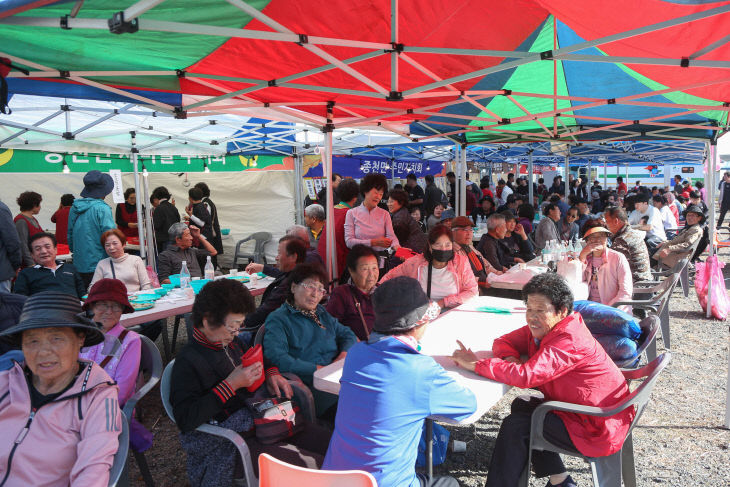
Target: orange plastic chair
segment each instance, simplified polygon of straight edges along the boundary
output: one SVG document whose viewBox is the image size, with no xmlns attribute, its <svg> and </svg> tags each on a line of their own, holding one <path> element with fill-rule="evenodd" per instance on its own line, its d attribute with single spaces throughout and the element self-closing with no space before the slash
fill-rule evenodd
<svg viewBox="0 0 730 487">
<path fill-rule="evenodd" d="M 714 245 L 716 249 L 726 248 L 730 247 L 730 240 L 719 240 L 718 232 L 715 232 L 714 239 Z"/>
<path fill-rule="evenodd" d="M 298 487 L 378 487 L 375 479 L 370 473 L 362 471 L 338 471 L 314 470 L 287 464 L 265 453 L 259 455 L 259 487 L 290 487 L 294 485 Z"/>
</svg>

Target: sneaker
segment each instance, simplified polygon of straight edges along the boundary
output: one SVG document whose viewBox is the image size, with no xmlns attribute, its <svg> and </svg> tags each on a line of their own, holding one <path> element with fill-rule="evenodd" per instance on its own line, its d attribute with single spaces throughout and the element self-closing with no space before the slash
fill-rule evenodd
<svg viewBox="0 0 730 487">
<path fill-rule="evenodd" d="M 549 479 L 546 487 L 578 487 L 576 482 L 574 481 L 570 475 L 568 475 L 568 476 L 562 483 L 555 485 L 550 483 Z"/>
</svg>

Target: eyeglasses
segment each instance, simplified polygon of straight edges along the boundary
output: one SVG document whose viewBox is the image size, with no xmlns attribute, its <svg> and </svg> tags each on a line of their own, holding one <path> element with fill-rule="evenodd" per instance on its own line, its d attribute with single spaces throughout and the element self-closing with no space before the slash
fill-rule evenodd
<svg viewBox="0 0 730 487">
<path fill-rule="evenodd" d="M 327 290 L 323 287 L 321 286 L 317 286 L 313 284 L 303 283 L 299 283 L 298 285 L 310 292 L 325 295 L 327 294 Z"/>
<path fill-rule="evenodd" d="M 115 303 L 110 303 L 112 304 L 106 303 L 98 302 L 93 304 L 93 308 L 102 312 L 112 310 L 110 311 L 118 312 L 122 310 L 122 305 Z"/>
</svg>

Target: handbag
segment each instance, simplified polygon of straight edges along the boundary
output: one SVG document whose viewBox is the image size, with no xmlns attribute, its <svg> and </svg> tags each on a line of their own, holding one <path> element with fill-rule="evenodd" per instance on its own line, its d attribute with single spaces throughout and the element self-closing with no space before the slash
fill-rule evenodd
<svg viewBox="0 0 730 487">
<path fill-rule="evenodd" d="M 301 414 L 299 414 L 299 407 L 294 405 L 291 400 L 279 398 L 269 398 L 262 400 L 254 399 L 247 399 L 246 403 L 253 415 L 254 419 L 255 435 L 258 441 L 263 444 L 271 444 L 279 442 L 289 438 L 303 429 L 304 425 L 304 420 Z"/>
<path fill-rule="evenodd" d="M 361 304 L 358 300 L 354 292 L 350 286 L 349 289 L 354 301 L 354 304 L 358 312 L 363 327 L 364 335 L 366 336 L 366 340 L 369 339 L 370 334 L 364 317 L 361 308 Z"/>
</svg>

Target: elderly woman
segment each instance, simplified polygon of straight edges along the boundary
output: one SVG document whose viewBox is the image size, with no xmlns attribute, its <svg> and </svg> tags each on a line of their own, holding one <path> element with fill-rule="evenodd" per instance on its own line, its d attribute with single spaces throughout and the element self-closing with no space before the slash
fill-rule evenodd
<svg viewBox="0 0 730 487">
<path fill-rule="evenodd" d="M 554 203 L 547 203 L 543 208 L 543 213 L 545 217 L 538 224 L 535 229 L 535 244 L 538 249 L 544 249 L 548 242 L 552 240 L 560 240 L 560 235 L 558 231 L 558 226 L 560 219 L 560 208 Z"/>
<path fill-rule="evenodd" d="M 254 299 L 244 285 L 237 281 L 223 279 L 206 284 L 196 297 L 192 313 L 194 326 L 191 340 L 177 354 L 171 377 L 170 399 L 183 448 L 187 454 L 187 472 L 192 486 L 232 485 L 234 476 L 242 476 L 238 451 L 231 442 L 196 430 L 201 424 L 210 423 L 245 434 L 255 470 L 258 454 L 265 452 L 287 462 L 311 468 L 320 465 L 328 444 L 330 433 L 307 422 L 304 430 L 287 439 L 287 443 L 280 442 L 264 445 L 251 434 L 254 430 L 253 416 L 245 401 L 255 398 L 264 399 L 267 395 L 291 398 L 293 394 L 291 384 L 266 360 L 243 367 L 242 358 L 248 348 L 237 337 L 246 315 L 255 309 Z M 258 389 L 249 389 L 265 375 L 265 379 Z"/>
<path fill-rule="evenodd" d="M 426 237 L 418 223 L 411 217 L 408 208 L 408 203 L 409 199 L 408 194 L 404 190 L 396 189 L 390 192 L 387 204 L 390 212 L 393 229 L 400 245 L 410 249 L 418 253 L 422 253 L 426 245 Z"/>
<path fill-rule="evenodd" d="M 0 447 L 0 485 L 38 485 L 64 487 L 69 485 L 106 486 L 122 426 L 122 420 L 117 398 L 117 387 L 100 366 L 92 362 L 78 359 L 81 347 L 95 345 L 103 341 L 103 334 L 92 321 L 84 317 L 77 297 L 53 292 L 40 292 L 27 300 L 18 324 L 5 330 L 0 334 L 22 348 L 25 362 L 16 362 L 11 369 L 0 372 Z"/>
<path fill-rule="evenodd" d="M 398 276 L 404 275 L 416 279 L 421 285 L 426 294 L 442 308 L 453 308 L 479 294 L 477 282 L 466 255 L 454 252 L 454 240 L 451 230 L 442 224 L 433 228 L 428 235 L 428 244 L 423 254 L 412 257 L 386 274 L 382 279 L 381 283 Z"/>
<path fill-rule="evenodd" d="M 696 205 L 690 205 L 685 212 L 685 227 L 680 231 L 676 237 L 661 244 L 653 257 L 663 265 L 669 268 L 673 267 L 678 261 L 685 257 L 698 240 L 702 238 L 704 230 L 703 226 L 705 219 L 705 215 L 702 208 Z"/>
<path fill-rule="evenodd" d="M 133 237 L 137 238 L 139 236 L 138 229 L 138 222 L 136 206 L 136 192 L 134 188 L 128 188 L 124 193 L 124 202 L 117 204 L 115 214 L 115 222 L 123 234 L 128 238 Z"/>
<path fill-rule="evenodd" d="M 565 280 L 556 273 L 546 273 L 534 277 L 523 288 L 527 325 L 495 340 L 492 351 L 494 357 L 480 360 L 459 342 L 460 349 L 454 352 L 453 359 L 460 366 L 492 380 L 520 388 L 536 388 L 543 394 L 545 401 L 561 401 L 588 406 L 607 407 L 624 400 L 630 393 L 626 380 L 602 347 L 593 337 L 579 314 L 573 312 L 573 296 Z M 543 435 L 563 449 L 577 451 L 588 457 L 607 456 L 620 451 L 634 415 L 633 407 L 610 417 L 600 417 L 564 412 L 551 412 L 546 415 Z M 501 425 L 488 471 L 487 487 L 516 486 L 527 460 L 532 411 L 543 401 L 536 398 L 526 401 L 518 397 L 512 404 L 510 413 Z M 537 477 L 550 477 L 548 486 L 576 487 L 557 453 L 546 451 L 532 451 L 532 466 Z"/>
<path fill-rule="evenodd" d="M 506 231 L 503 241 L 509 249 L 513 259 L 516 258 L 527 262 L 535 258 L 534 248 L 527 235 L 528 233 L 521 223 L 518 223 L 516 218 L 510 210 L 506 210 L 501 213 L 505 217 Z"/>
<path fill-rule="evenodd" d="M 290 372 L 296 374 L 309 388 L 313 387 L 313 372 L 335 361 L 344 359 L 350 347 L 358 340 L 351 329 L 343 325 L 319 303 L 326 294 L 327 277 L 320 265 L 299 264 L 289 274 L 289 294 L 286 302 L 266 317 L 263 344 L 264 356 L 282 372 Z M 318 417 L 331 417 L 335 412 L 336 396 L 313 390 Z"/>
<path fill-rule="evenodd" d="M 396 249 L 401 246 L 394 231 L 389 213 L 378 206 L 387 187 L 387 179 L 381 174 L 368 173 L 362 180 L 360 186 L 361 193 L 364 197 L 362 204 L 352 209 L 346 213 L 344 229 L 346 245 L 350 248 L 357 244 L 362 244 L 370 246 L 375 250 L 379 252 L 391 247 Z M 382 258 L 379 266 L 382 268 L 384 263 Z"/>
<path fill-rule="evenodd" d="M 35 217 L 39 213 L 41 208 L 42 196 L 38 193 L 31 191 L 27 191 L 20 194 L 16 201 L 19 206 L 20 212 L 14 219 L 15 226 L 20 242 L 21 251 L 23 258 L 23 267 L 31 267 L 35 264 L 28 246 L 29 238 L 37 233 L 43 232 L 43 229 Z"/>
<path fill-rule="evenodd" d="M 327 311 L 341 323 L 351 328 L 359 340 L 367 340 L 373 328 L 374 314 L 371 296 L 377 283 L 379 273 L 377 256 L 371 248 L 363 245 L 355 245 L 347 256 L 347 267 L 352 282 L 337 287 L 333 290 L 326 307 Z"/>
<path fill-rule="evenodd" d="M 633 286 L 631 269 L 625 256 L 621 253 L 609 248 L 607 244 L 607 240 L 611 233 L 606 227 L 602 219 L 588 219 L 584 225 L 584 237 L 586 245 L 579 254 L 579 259 L 583 265 L 583 281 L 589 285 L 589 300 L 609 305 L 619 301 L 632 300 Z M 630 312 L 631 308 L 627 306 L 621 306 L 625 311 Z"/>
<path fill-rule="evenodd" d="M 572 243 L 579 239 L 580 229 L 578 224 L 579 212 L 578 208 L 574 206 L 571 206 L 557 224 L 560 240 Z"/>
<path fill-rule="evenodd" d="M 122 281 L 129 293 L 151 288 L 151 282 L 144 263 L 140 257 L 125 253 L 125 246 L 128 239 L 120 229 L 112 229 L 103 233 L 100 238 L 101 243 L 106 253 L 109 257 L 100 261 L 97 265 L 91 282 L 91 286 L 101 279 L 117 279 Z"/>
</svg>

